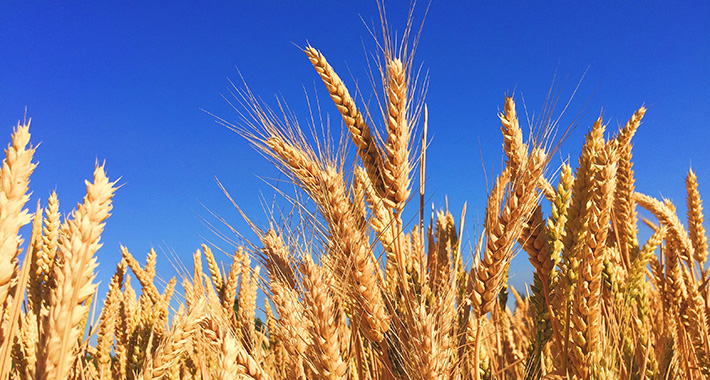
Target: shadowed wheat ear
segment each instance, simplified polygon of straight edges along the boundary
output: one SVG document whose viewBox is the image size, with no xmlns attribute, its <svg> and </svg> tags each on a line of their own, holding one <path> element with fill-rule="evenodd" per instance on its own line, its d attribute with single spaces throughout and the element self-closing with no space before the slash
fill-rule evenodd
<svg viewBox="0 0 710 380">
<path fill-rule="evenodd" d="M 341 320 L 345 318 L 344 313 L 340 305 L 336 302 L 330 282 L 332 278 L 324 273 L 324 269 L 315 264 L 307 254 L 301 266 L 304 279 L 304 299 L 307 306 L 306 314 L 311 320 L 309 327 L 312 343 L 310 355 L 313 359 L 313 366 L 317 379 L 328 380 L 345 379 L 349 360 L 348 353 L 341 351 L 340 343 L 344 339 L 349 341 L 349 333 Z"/>
<path fill-rule="evenodd" d="M 116 324 L 118 317 L 121 298 L 121 289 L 123 282 L 127 264 L 122 259 L 117 266 L 116 271 L 109 285 L 109 291 L 104 303 L 100 318 L 100 322 L 96 347 L 96 359 L 98 366 L 98 370 L 100 378 L 108 378 L 111 373 L 111 347 L 114 339 Z"/>
<path fill-rule="evenodd" d="M 88 311 L 89 305 L 88 301 L 94 294 L 97 286 L 93 282 L 97 262 L 94 254 L 100 247 L 100 236 L 104 227 L 104 221 L 110 214 L 112 207 L 111 199 L 115 190 L 115 182 L 110 182 L 105 173 L 104 166 L 96 166 L 93 183 L 86 181 L 87 193 L 82 204 L 78 205 L 71 218 L 66 220 L 61 230 L 58 247 L 62 264 L 53 273 L 56 288 L 52 290 L 49 313 L 44 318 L 40 335 L 39 354 L 36 371 L 38 378 L 43 380 L 64 379 L 68 376 L 77 353 L 76 348 L 77 341 L 82 332 L 79 328 L 81 321 Z"/>
<path fill-rule="evenodd" d="M 305 310 L 304 306 L 299 300 L 298 292 L 282 281 L 277 279 L 271 283 L 272 300 L 279 315 L 277 329 L 273 333 L 277 334 L 279 340 L 283 343 L 291 365 L 286 367 L 290 373 L 289 378 L 301 379 L 305 379 L 304 368 L 304 359 L 310 340 L 307 333 L 309 320 L 308 322 L 304 316 Z"/>
<path fill-rule="evenodd" d="M 168 335 L 164 337 L 155 353 L 144 361 L 142 371 L 138 378 L 146 380 L 161 379 L 171 366 L 177 363 L 177 361 L 186 348 L 192 337 L 195 330 L 199 327 L 199 323 L 206 318 L 207 312 L 204 298 L 191 307 L 189 313 L 182 315 L 178 315 L 174 321 L 173 326 Z"/>
</svg>

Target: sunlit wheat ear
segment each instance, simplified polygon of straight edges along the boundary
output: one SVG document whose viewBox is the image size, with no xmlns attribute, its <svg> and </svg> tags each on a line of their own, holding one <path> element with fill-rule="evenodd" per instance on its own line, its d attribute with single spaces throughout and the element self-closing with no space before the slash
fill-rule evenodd
<svg viewBox="0 0 710 380">
<path fill-rule="evenodd" d="M 600 117 L 587 135 L 575 177 L 571 201 L 568 212 L 568 222 L 566 228 L 566 234 L 564 242 L 564 258 L 566 262 L 567 277 L 572 285 L 578 277 L 577 271 L 579 264 L 580 254 L 585 242 L 590 215 L 590 201 L 592 197 L 596 168 L 593 163 L 593 159 L 604 147 L 604 128 Z"/>
<path fill-rule="evenodd" d="M 635 182 L 632 159 L 632 147 L 631 140 L 637 130 L 646 111 L 645 107 L 641 107 L 631 118 L 619 132 L 615 138 L 618 145 L 618 152 L 619 158 L 618 162 L 616 187 L 614 198 L 614 205 L 612 211 L 612 220 L 617 226 L 615 229 L 619 231 L 619 235 L 622 251 L 627 257 L 632 257 L 635 249 L 638 249 L 638 242 L 636 238 L 638 233 L 637 226 L 638 219 L 635 202 L 633 200 L 633 193 L 635 190 Z"/>
<path fill-rule="evenodd" d="M 499 118 L 501 122 L 501 129 L 504 139 L 504 149 L 507 159 L 507 165 L 512 171 L 516 171 L 523 162 L 527 154 L 527 147 L 524 143 L 521 127 L 520 128 L 514 101 L 512 97 L 506 97 L 505 102 L 504 113 L 499 113 Z"/>
<path fill-rule="evenodd" d="M 35 150 L 30 144 L 29 122 L 16 125 L 12 137 L 12 143 L 5 151 L 5 155 L 0 172 L 0 316 L 4 313 L 4 304 L 8 297 L 11 286 L 11 280 L 18 266 L 17 259 L 19 252 L 18 247 L 24 242 L 18 235 L 20 228 L 31 221 L 32 217 L 24 207 L 29 198 L 28 190 L 29 186 L 29 178 L 36 166 L 32 161 Z M 0 337 L 7 333 L 4 326 L 0 328 Z"/>
<path fill-rule="evenodd" d="M 499 176 L 495 184 L 488 197 L 488 204 L 486 210 L 485 229 L 490 241 L 496 244 L 503 234 L 502 225 L 498 223 L 500 212 L 500 206 L 505 198 L 505 193 L 510 181 L 511 171 L 506 169 Z M 491 296 L 495 291 L 488 292 L 487 299 L 483 298 L 487 291 L 486 281 L 490 279 L 489 268 L 483 267 L 483 261 L 478 268 L 473 268 L 476 272 L 475 278 L 470 280 L 473 284 L 472 292 L 473 306 L 474 312 L 476 317 L 485 313 L 483 309 L 484 304 L 492 302 Z M 493 266 L 493 258 L 489 258 L 486 265 L 489 267 Z M 502 266 L 502 264 L 495 264 L 496 267 Z"/>
<path fill-rule="evenodd" d="M 52 273 L 56 264 L 56 258 L 58 241 L 61 223 L 61 216 L 59 212 L 59 203 L 56 191 L 53 191 L 48 200 L 46 211 L 46 215 L 43 221 L 42 240 L 41 249 L 36 252 L 36 270 L 35 277 L 29 285 L 31 291 L 40 296 L 39 305 L 36 305 L 38 309 L 47 308 L 49 303 L 51 290 L 55 285 L 53 281 Z"/>
<path fill-rule="evenodd" d="M 15 372 L 22 379 L 34 379 L 35 375 L 36 355 L 38 335 L 38 330 L 37 317 L 31 309 L 19 319 L 17 327 L 20 330 L 17 333 L 17 342 L 13 350 L 12 360 L 15 367 Z"/>
<path fill-rule="evenodd" d="M 264 140 L 264 145 L 270 149 L 268 153 L 281 162 L 286 168 L 309 194 L 313 196 L 319 195 L 319 189 L 321 182 L 321 166 L 312 156 L 303 152 L 303 150 L 287 141 L 281 135 L 273 135 Z"/>
<path fill-rule="evenodd" d="M 275 134 L 262 141 L 268 149 L 268 153 L 277 159 L 311 197 L 316 203 L 319 211 L 327 223 L 330 245 L 330 253 L 344 278 L 351 283 L 348 289 L 351 305 L 364 332 L 370 339 L 379 342 L 389 325 L 389 319 L 379 287 L 378 280 L 382 278 L 379 268 L 372 258 L 368 241 L 362 230 L 356 227 L 360 225 L 351 210 L 352 205 L 346 191 L 343 175 L 339 168 L 327 162 L 323 164 L 316 162 L 313 153 L 306 147 L 299 147 L 298 142 L 286 141 L 280 134 Z"/>
<path fill-rule="evenodd" d="M 686 178 L 687 200 L 687 206 L 688 228 L 691 240 L 693 244 L 695 261 L 698 262 L 702 270 L 703 264 L 706 262 L 708 253 L 708 240 L 704 224 L 704 219 L 702 201 L 698 189 L 697 177 L 691 168 Z"/>
<path fill-rule="evenodd" d="M 585 244 L 582 249 L 580 259 L 580 272 L 575 289 L 574 308 L 572 313 L 570 335 L 573 342 L 570 346 L 572 362 L 571 368 L 574 375 L 581 380 L 597 374 L 593 370 L 593 366 L 598 365 L 600 358 L 596 355 L 600 353 L 599 343 L 602 339 L 600 326 L 601 316 L 601 276 L 606 248 L 606 239 L 609 228 L 609 221 L 615 185 L 615 176 L 617 156 L 614 145 L 609 143 L 594 158 L 594 164 L 597 168 L 592 186 L 591 208 L 587 229 L 588 230 Z"/>
<path fill-rule="evenodd" d="M 28 264 L 29 266 L 26 284 L 27 290 L 27 301 L 28 309 L 34 309 L 37 314 L 41 307 L 42 303 L 41 289 L 42 271 L 39 266 L 41 261 L 36 257 L 41 254 L 42 244 L 42 223 L 44 210 L 40 207 L 40 201 L 38 201 L 36 210 L 33 217 L 31 237 L 27 248 L 32 252 L 32 259 Z"/>
<path fill-rule="evenodd" d="M 261 367 L 258 362 L 247 353 L 230 330 L 218 327 L 219 334 L 217 336 L 220 351 L 219 352 L 216 368 L 214 372 L 217 380 L 242 379 L 266 380 L 270 378 Z"/>
<path fill-rule="evenodd" d="M 549 283 L 550 272 L 554 269 L 555 264 L 552 260 L 549 243 L 547 239 L 547 230 L 543 219 L 542 208 L 538 205 L 535 209 L 531 218 L 525 225 L 518 241 L 529 255 L 529 261 L 546 283 Z"/>
<path fill-rule="evenodd" d="M 135 275 L 142 287 L 144 292 L 148 295 L 153 303 L 159 302 L 160 297 L 158 289 L 154 284 L 149 274 L 141 267 L 139 262 L 133 257 L 126 247 L 121 246 L 120 248 L 124 259 Z"/>
<path fill-rule="evenodd" d="M 93 183 L 86 181 L 87 193 L 82 204 L 78 205 L 72 216 L 65 222 L 60 235 L 58 245 L 62 264 L 53 273 L 56 286 L 51 295 L 50 308 L 42 323 L 36 374 L 41 379 L 65 379 L 68 375 L 75 357 L 77 340 L 82 333 L 79 329 L 80 323 L 89 307 L 88 301 L 94 294 L 96 286 L 93 282 L 95 269 L 98 265 L 94 254 L 100 247 L 100 236 L 112 208 L 111 200 L 115 190 L 115 182 L 110 182 L 106 176 L 103 166 L 96 166 Z"/>
<path fill-rule="evenodd" d="M 523 229 L 525 221 L 531 216 L 538 199 L 535 189 L 539 178 L 542 174 L 546 160 L 544 152 L 536 149 L 531 155 L 529 160 L 521 165 L 522 171 L 515 176 L 506 195 L 506 199 L 502 210 L 498 214 L 499 204 L 489 204 L 489 210 L 486 217 L 486 229 L 488 233 L 485 253 L 478 271 L 478 280 L 475 288 L 481 298 L 480 303 L 480 311 L 481 315 L 491 311 L 496 297 L 502 285 L 503 273 L 511 259 L 514 245 Z M 500 191 L 497 183 L 494 191 Z M 491 198 L 495 201 L 500 195 Z"/>
<path fill-rule="evenodd" d="M 387 190 L 387 205 L 392 204 L 400 214 L 410 194 L 411 175 L 410 152 L 410 142 L 412 131 L 409 118 L 409 105 L 407 75 L 407 67 L 398 59 L 388 59 L 387 64 L 387 114 L 388 118 L 387 127 L 387 141 L 385 147 L 384 177 Z"/>
<path fill-rule="evenodd" d="M 371 131 L 362 114 L 357 108 L 354 101 L 343 82 L 320 52 L 309 45 L 304 50 L 311 62 L 323 81 L 331 97 L 342 116 L 357 150 L 359 156 L 375 189 L 381 197 L 386 199 L 386 188 L 383 177 L 384 164 L 382 154 Z"/>
<path fill-rule="evenodd" d="M 681 321 L 689 335 L 691 345 L 694 349 L 697 365 L 704 376 L 710 376 L 710 353 L 707 346 L 710 344 L 708 331 L 706 303 L 705 299 L 693 285 L 688 288 L 688 296 L 681 308 L 683 311 L 681 315 Z"/>
<path fill-rule="evenodd" d="M 219 268 L 215 257 L 210 247 L 209 248 L 206 244 L 202 244 L 202 249 L 205 255 L 207 261 L 210 274 L 213 283 L 215 287 L 218 294 L 222 293 L 222 289 L 224 285 L 222 275 Z"/>
<path fill-rule="evenodd" d="M 564 226 L 561 272 L 557 287 L 554 292 L 554 302 L 560 312 L 559 324 L 559 331 L 562 335 L 560 344 L 564 346 L 562 354 L 562 367 L 566 369 L 567 365 L 569 349 L 575 343 L 568 340 L 571 329 L 570 319 L 572 314 L 574 291 L 580 275 L 580 265 L 589 230 L 590 217 L 592 217 L 591 202 L 594 192 L 595 177 L 597 168 L 594 164 L 594 159 L 605 147 L 603 119 L 598 118 L 587 135 L 579 160 L 579 164 L 574 179 L 571 198 L 567 213 L 567 222 Z"/>
</svg>

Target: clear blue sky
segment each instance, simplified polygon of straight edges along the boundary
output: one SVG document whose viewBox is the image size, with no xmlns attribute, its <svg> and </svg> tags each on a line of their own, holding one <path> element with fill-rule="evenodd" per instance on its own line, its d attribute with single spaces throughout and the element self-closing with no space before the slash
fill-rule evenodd
<svg viewBox="0 0 710 380">
<path fill-rule="evenodd" d="M 109 177 L 122 179 L 103 238 L 104 246 L 99 252 L 101 296 L 120 256 L 119 243 L 126 245 L 142 262 L 151 246 L 164 253 L 172 251 L 190 267 L 191 254 L 206 240 L 230 251 L 200 220 L 217 223 L 203 205 L 245 232 L 249 231 L 213 180 L 217 176 L 259 226 L 268 225 L 260 204 L 261 196 L 271 201 L 277 171 L 238 135 L 218 124 L 203 109 L 234 122 L 239 118 L 222 97 L 230 92 L 228 78 L 240 83 L 237 67 L 254 93 L 271 103 L 275 94 L 282 96 L 304 123 L 308 120 L 304 88 L 312 95 L 315 88 L 337 131 L 341 123 L 309 61 L 297 47 L 309 43 L 321 50 L 350 86 L 357 79 L 367 98 L 371 93 L 366 70 L 366 52 L 376 47 L 363 23 L 379 23 L 375 0 L 355 2 L 230 1 L 189 3 L 127 2 L 5 2 L 0 3 L 0 140 L 4 147 L 9 141 L 12 128 L 26 113 L 32 120 L 33 142 L 42 142 L 36 156 L 39 165 L 32 178 L 33 203 L 40 197 L 44 204 L 52 189 L 58 190 L 63 213 L 68 214 L 85 193 L 83 180 L 91 177 L 95 160 L 105 161 Z M 703 2 L 601 2 L 435 1 L 430 7 L 414 63 L 429 71 L 431 81 L 428 91 L 431 145 L 428 157 L 428 195 L 439 208 L 448 194 L 451 211 L 458 216 L 464 201 L 468 201 L 468 235 L 480 228 L 485 207 L 486 180 L 501 167 L 501 138 L 496 113 L 502 107 L 504 94 L 515 92 L 522 116 L 523 97 L 530 113 L 539 112 L 556 71 L 563 104 L 586 70 L 587 74 L 561 125 L 569 124 L 588 99 L 588 112 L 560 150 L 564 156 L 576 157 L 588 127 L 601 112 L 613 131 L 643 104 L 650 108 L 636 137 L 634 152 L 638 191 L 671 198 L 685 214 L 684 178 L 690 165 L 698 172 L 701 194 L 710 200 L 710 129 L 710 30 L 707 26 L 710 6 Z M 392 30 L 403 30 L 409 5 L 391 2 L 386 5 Z M 531 269 L 524 254 L 514 261 L 511 272 L 515 286 L 531 279 Z M 174 274 L 165 254 L 159 254 L 159 273 L 168 278 Z M 414 15 L 419 22 L 427 4 L 420 3 Z"/>
</svg>

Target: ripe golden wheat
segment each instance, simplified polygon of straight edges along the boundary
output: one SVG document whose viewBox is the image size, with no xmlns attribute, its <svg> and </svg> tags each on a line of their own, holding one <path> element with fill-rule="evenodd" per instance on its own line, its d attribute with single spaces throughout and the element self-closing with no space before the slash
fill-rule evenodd
<svg viewBox="0 0 710 380">
<path fill-rule="evenodd" d="M 340 112 L 359 159 L 356 165 L 324 143 L 312 147 L 295 124 L 274 114 L 247 91 L 243 92 L 250 120 L 241 132 L 282 170 L 316 204 L 313 210 L 298 202 L 293 207 L 304 208 L 298 229 L 273 223 L 266 229 L 254 228 L 258 241 L 237 250 L 224 273 L 210 248 L 204 245 L 194 255 L 194 276 L 182 279 L 183 300 L 175 311 L 176 279 L 162 289 L 155 285 L 157 253 L 150 251 L 144 266 L 124 247 L 96 324 L 88 318 L 96 290 L 97 250 L 116 186 L 97 165 L 85 197 L 73 213 L 61 221 L 56 193 L 32 215 L 27 208 L 29 178 L 34 168 L 28 123 L 16 126 L 0 175 L 0 378 L 25 379 L 463 379 L 710 379 L 709 293 L 708 246 L 697 179 L 691 170 L 687 177 L 687 225 L 682 223 L 672 203 L 635 192 L 631 141 L 646 111 L 642 106 L 623 127 L 609 135 L 601 118 L 590 128 L 577 164 L 564 163 L 556 185 L 550 183 L 548 141 L 524 140 L 513 99 L 507 96 L 500 116 L 505 163 L 487 199 L 483 231 L 473 252 L 462 252 L 462 224 L 445 208 L 425 217 L 423 203 L 410 202 L 416 166 L 420 168 L 419 199 L 424 200 L 427 113 L 417 97 L 408 49 L 395 49 L 385 43 L 381 66 L 383 124 L 380 135 L 368 110 L 360 108 L 323 53 L 310 46 L 303 49 Z M 517 250 L 527 253 L 535 271 L 529 296 L 507 286 L 508 267 Z M 657 217 L 657 222 L 645 221 L 653 233 L 647 241 L 639 242 L 638 205 Z M 409 224 L 402 216 L 406 207 L 418 207 L 419 221 Z M 17 233 L 30 222 L 33 230 L 26 245 Z M 268 295 L 262 307 L 256 300 L 259 287 Z M 514 311 L 506 306 L 510 293 L 515 299 Z M 474 258 L 470 269 L 463 265 L 467 254 Z M 256 319 L 257 309 L 263 309 L 267 320 Z M 542 212 L 550 202 L 550 216 Z"/>
</svg>

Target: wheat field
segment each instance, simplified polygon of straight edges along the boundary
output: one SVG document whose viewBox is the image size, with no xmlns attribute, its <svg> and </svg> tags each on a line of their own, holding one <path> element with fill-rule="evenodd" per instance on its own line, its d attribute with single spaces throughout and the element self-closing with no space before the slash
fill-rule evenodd
<svg viewBox="0 0 710 380">
<path fill-rule="evenodd" d="M 25 379 L 569 379 L 710 379 L 710 306 L 707 238 L 697 178 L 691 169 L 686 177 L 688 215 L 680 217 L 671 201 L 636 192 L 632 152 L 633 138 L 647 110 L 641 106 L 618 130 L 611 130 L 601 117 L 590 127 L 578 159 L 553 168 L 550 162 L 557 146 L 551 126 L 525 138 L 513 97 L 505 96 L 499 116 L 504 163 L 487 196 L 485 217 L 473 248 L 468 251 L 463 242 L 465 213 L 458 218 L 447 209 L 427 210 L 425 192 L 428 110 L 420 94 L 409 43 L 411 24 L 400 41 L 384 35 L 375 76 L 381 79 L 380 118 L 374 116 L 378 107 L 362 107 L 321 52 L 308 44 L 303 50 L 340 114 L 350 139 L 334 146 L 325 139 L 313 142 L 289 116 L 269 108 L 245 87 L 238 94 L 245 123 L 233 127 L 282 171 L 304 196 L 291 200 L 297 225 L 251 225 L 258 240 L 237 249 L 230 262 L 220 262 L 206 244 L 194 253 L 191 275 L 160 285 L 156 278 L 157 253 L 151 249 L 144 261 L 125 247 L 105 295 L 96 294 L 97 250 L 119 184 L 109 179 L 103 165 L 97 165 L 82 202 L 65 218 L 59 212 L 59 199 L 54 193 L 45 204 L 29 205 L 29 178 L 36 167 L 28 122 L 16 125 L 0 173 L 0 378 Z M 531 288 L 519 291 L 508 285 L 508 266 L 514 255 L 527 255 L 535 271 Z M 18 235 L 24 225 L 32 225 L 28 239 Z M 638 235 L 641 227 L 653 232 L 644 242 Z M 651 220 L 638 218 L 640 207 L 655 217 Z M 355 150 L 355 162 L 345 152 Z"/>
</svg>

